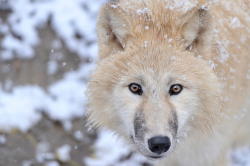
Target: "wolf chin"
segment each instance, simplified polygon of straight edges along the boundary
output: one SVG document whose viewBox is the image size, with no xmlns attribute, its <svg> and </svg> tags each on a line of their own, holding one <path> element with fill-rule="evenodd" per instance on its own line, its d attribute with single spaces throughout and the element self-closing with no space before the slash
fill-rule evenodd
<svg viewBox="0 0 250 166">
<path fill-rule="evenodd" d="M 249 143 L 250 137 L 250 119 L 249 102 L 250 92 L 249 88 L 250 82 L 250 39 L 249 2 L 242 0 L 223 0 L 215 2 L 211 1 L 193 0 L 179 2 L 171 0 L 118 0 L 108 2 L 101 8 L 97 25 L 99 52 L 100 59 L 88 85 L 88 105 L 89 123 L 98 127 L 107 127 L 122 137 L 137 151 L 149 159 L 154 160 L 156 166 L 227 166 L 230 161 L 230 150 L 236 146 Z"/>
</svg>

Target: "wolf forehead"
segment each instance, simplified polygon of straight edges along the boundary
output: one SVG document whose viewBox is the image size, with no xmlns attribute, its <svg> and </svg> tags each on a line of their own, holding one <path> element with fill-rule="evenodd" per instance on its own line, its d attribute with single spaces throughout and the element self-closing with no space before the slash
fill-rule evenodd
<svg viewBox="0 0 250 166">
<path fill-rule="evenodd" d="M 182 53 L 185 55 L 178 54 L 178 51 L 171 51 L 167 48 L 162 49 L 162 48 L 157 49 L 156 46 L 151 46 L 147 49 L 135 48 L 139 51 L 127 51 L 123 53 L 118 53 L 113 56 L 106 58 L 98 64 L 97 68 L 96 73 L 104 78 L 115 79 L 115 81 L 126 81 L 126 79 L 131 80 L 129 79 L 134 78 L 141 81 L 141 82 L 153 79 L 157 80 L 160 79 L 167 79 L 169 83 L 173 80 L 179 79 L 183 81 L 188 81 L 187 78 L 191 79 L 198 82 L 197 77 L 202 78 L 206 71 L 200 69 L 206 65 L 205 62 L 191 56 L 187 53 Z M 198 64 L 194 66 L 193 64 Z M 120 80 L 122 78 L 125 80 Z"/>
</svg>

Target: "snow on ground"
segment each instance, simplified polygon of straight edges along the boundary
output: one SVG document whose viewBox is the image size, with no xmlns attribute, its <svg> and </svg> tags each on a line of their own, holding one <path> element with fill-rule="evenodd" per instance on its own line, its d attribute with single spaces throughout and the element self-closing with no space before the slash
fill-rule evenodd
<svg viewBox="0 0 250 166">
<path fill-rule="evenodd" d="M 0 115 L 0 128 L 4 130 L 10 130 L 14 128 L 17 128 L 23 131 L 27 131 L 31 126 L 39 120 L 40 120 L 41 116 L 36 110 L 40 109 L 43 105 L 44 103 L 43 102 L 46 97 L 46 96 L 41 88 L 36 86 L 30 87 L 32 86 L 28 87 L 16 87 L 12 93 L 8 93 L 1 91 L 0 92 L 0 110 L 1 108 Z"/>
<path fill-rule="evenodd" d="M 71 147 L 70 145 L 64 145 L 58 149 L 57 150 L 57 155 L 59 160 L 63 162 L 69 161 L 71 159 L 70 155 Z"/>
<path fill-rule="evenodd" d="M 36 148 L 36 159 L 38 162 L 39 163 L 43 163 L 43 162 L 48 160 L 52 160 L 56 157 L 55 156 L 54 154 L 50 152 L 51 148 L 49 144 L 50 143 L 44 142 L 39 142 Z M 28 163 L 30 162 L 28 161 L 27 161 Z"/>
<path fill-rule="evenodd" d="M 4 135 L 0 135 L 0 145 L 5 144 L 6 143 L 6 139 Z"/>
<path fill-rule="evenodd" d="M 4 6 L 0 6 L 0 9 L 11 8 L 13 12 L 8 19 L 8 24 L 3 24 L 0 18 L 0 35 L 4 36 L 1 42 L 2 51 L 0 57 L 3 60 L 8 60 L 17 56 L 20 58 L 28 58 L 35 57 L 33 47 L 39 44 L 39 35 L 37 29 L 42 27 L 50 20 L 53 29 L 57 34 L 65 43 L 68 48 L 79 55 L 79 57 L 87 57 L 95 60 L 97 50 L 95 42 L 95 19 L 99 7 L 105 0 L 76 0 L 72 1 L 68 0 L 34 1 L 28 0 L 9 0 L 9 3 Z M 64 123 L 66 129 L 70 128 L 71 119 L 84 115 L 84 105 L 86 101 L 84 94 L 86 87 L 86 83 L 89 74 L 94 67 L 94 63 L 89 64 L 81 66 L 77 71 L 73 71 L 66 74 L 63 79 L 51 85 L 46 93 L 42 88 L 35 86 L 23 86 L 15 87 L 11 93 L 0 90 L 0 129 L 8 131 L 12 129 L 17 128 L 25 132 L 40 120 L 43 111 L 52 119 L 58 120 Z M 130 151 L 126 144 L 116 138 L 109 132 L 105 130 L 99 132 L 99 138 L 94 146 L 96 150 L 96 155 L 84 160 L 88 166 L 107 166 L 111 165 L 120 166 L 138 166 L 146 160 L 141 155 L 134 155 L 128 160 L 121 160 L 121 156 L 128 156 Z M 250 151 L 247 147 L 234 152 L 232 158 L 236 166 L 250 166 Z M 64 144 L 57 152 L 58 156 L 63 160 L 67 160 L 70 158 L 69 153 L 72 148 Z M 44 151 L 44 156 L 38 155 L 37 158 L 42 161 L 44 157 L 51 157 L 46 151 L 46 145 L 40 144 L 39 154 Z M 48 65 L 49 69 L 52 73 L 57 69 L 56 64 L 52 63 Z M 180 1 L 180 3 L 174 3 L 170 8 L 177 8 L 185 2 Z M 46 166 L 55 166 L 60 165 L 56 162 L 48 162 Z M 6 140 L 5 137 L 0 135 L 0 144 L 4 144 Z M 79 133 L 75 133 L 75 138 L 83 139 Z M 232 23 L 240 24 L 234 19 Z"/>
<path fill-rule="evenodd" d="M 94 66 L 92 63 L 88 65 L 84 65 L 76 71 L 69 72 L 65 75 L 63 79 L 55 83 L 50 86 L 48 92 L 46 92 L 41 88 L 37 86 L 23 86 L 15 87 L 12 93 L 6 92 L 0 90 L 0 129 L 6 130 L 8 131 L 14 128 L 17 128 L 25 132 L 29 129 L 41 119 L 41 113 L 44 112 L 48 114 L 51 119 L 58 120 L 67 125 L 73 119 L 77 117 L 82 117 L 84 114 L 84 107 L 86 100 L 84 93 L 86 89 L 86 83 L 87 77 L 89 73 Z"/>
<path fill-rule="evenodd" d="M 249 148 L 245 147 L 241 147 L 243 148 L 236 149 L 235 152 L 233 152 L 232 156 L 233 166 L 250 166 L 250 146 Z"/>
<path fill-rule="evenodd" d="M 52 161 L 47 163 L 46 162 L 46 166 L 60 166 L 58 162 Z"/>
<path fill-rule="evenodd" d="M 1 25 L 2 29 L 0 32 L 5 36 L 1 42 L 1 46 L 3 50 L 0 54 L 1 60 L 8 60 L 16 56 L 20 58 L 30 58 L 34 56 L 33 51 L 33 47 L 39 43 L 39 37 L 37 28 L 41 28 L 50 20 L 54 30 L 61 39 L 65 42 L 67 47 L 81 57 L 88 57 L 95 61 L 97 53 L 95 31 L 95 20 L 99 7 L 105 0 L 92 0 L 94 1 L 80 0 L 71 1 L 65 0 L 39 1 L 20 0 L 10 0 L 8 5 L 13 11 L 8 19 L 8 25 Z M 76 71 L 68 72 L 63 79 L 55 83 L 50 86 L 47 93 L 42 88 L 35 86 L 23 86 L 15 87 L 11 94 L 0 90 L 0 109 L 0 129 L 9 130 L 17 128 L 25 132 L 41 119 L 41 112 L 46 112 L 50 118 L 61 121 L 69 126 L 70 120 L 84 115 L 84 104 L 86 100 L 84 94 L 86 87 L 86 81 L 89 73 L 95 65 L 91 64 L 83 65 Z M 49 64 L 48 66 L 51 73 L 57 69 L 56 64 Z"/>
<path fill-rule="evenodd" d="M 33 46 L 37 45 L 39 42 L 39 35 L 37 29 L 43 27 L 50 20 L 52 27 L 60 38 L 65 42 L 68 48 L 72 51 L 76 53 L 80 56 L 84 57 L 89 56 L 94 57 L 96 56 L 92 52 L 96 45 L 92 44 L 95 40 L 95 20 L 97 12 L 100 5 L 106 0 L 76 0 L 72 1 L 66 0 L 38 1 L 22 0 L 10 0 L 8 5 L 13 11 L 9 17 L 8 22 L 10 26 L 2 25 L 0 27 L 4 33 L 4 37 L 1 44 L 4 50 L 1 53 L 1 59 L 10 59 L 17 55 L 21 58 L 30 58 L 34 56 Z"/>
</svg>

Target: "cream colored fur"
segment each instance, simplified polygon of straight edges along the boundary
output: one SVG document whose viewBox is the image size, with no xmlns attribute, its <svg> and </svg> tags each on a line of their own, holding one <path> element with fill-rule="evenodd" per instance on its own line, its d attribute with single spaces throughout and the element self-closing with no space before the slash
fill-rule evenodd
<svg viewBox="0 0 250 166">
<path fill-rule="evenodd" d="M 173 144 L 169 152 L 165 155 L 164 159 L 156 162 L 156 166 L 225 166 L 229 164 L 229 154 L 234 145 L 249 144 L 250 140 L 250 85 L 250 3 L 246 0 L 194 1 L 189 1 L 198 3 L 190 9 L 183 7 L 171 8 L 172 0 L 113 0 L 103 6 L 100 12 L 97 27 L 100 59 L 96 70 L 91 78 L 88 89 L 89 101 L 88 108 L 90 124 L 107 127 L 123 137 L 138 151 L 144 155 L 149 155 L 145 141 L 131 140 L 134 131 L 133 122 L 136 112 L 142 111 L 145 116 L 145 120 L 148 130 L 144 139 L 150 138 L 155 135 L 170 135 Z M 168 121 L 171 117 L 173 109 L 176 113 L 178 121 L 178 131 L 176 137 L 170 134 L 170 129 Z M 133 82 L 140 83 L 143 87 L 144 92 L 142 96 L 137 96 L 128 91 L 128 85 Z M 184 85 L 183 91 L 177 96 L 168 96 L 169 86 L 175 83 Z"/>
</svg>

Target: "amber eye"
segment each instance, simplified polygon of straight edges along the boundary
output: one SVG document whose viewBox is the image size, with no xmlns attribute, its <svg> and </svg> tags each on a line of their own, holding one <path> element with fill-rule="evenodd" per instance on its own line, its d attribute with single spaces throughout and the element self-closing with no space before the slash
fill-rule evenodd
<svg viewBox="0 0 250 166">
<path fill-rule="evenodd" d="M 142 95 L 143 92 L 141 86 L 139 84 L 135 83 L 131 83 L 131 85 L 130 83 L 128 87 L 131 92 L 138 95 Z"/>
<path fill-rule="evenodd" d="M 177 95 L 183 90 L 183 86 L 179 84 L 175 84 L 171 86 L 169 92 L 170 95 Z"/>
</svg>

